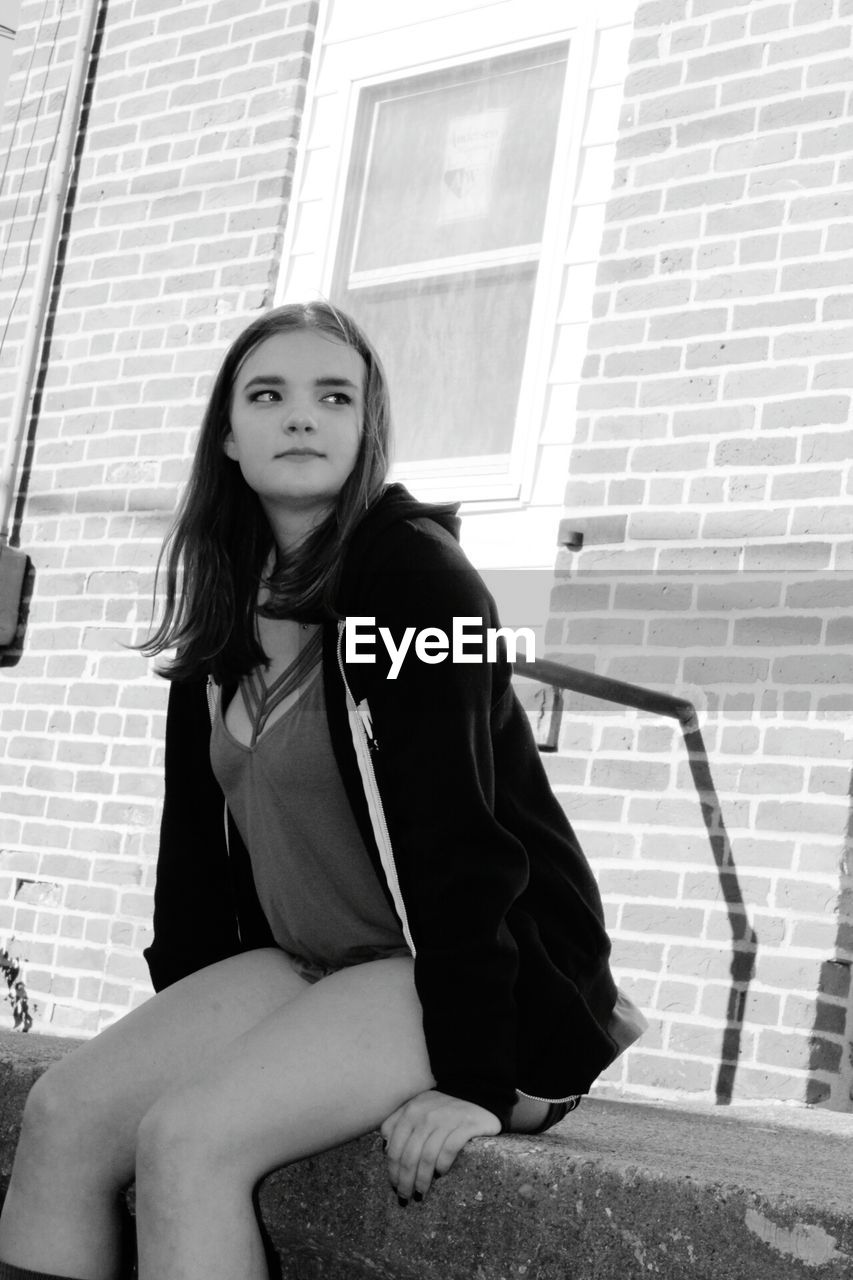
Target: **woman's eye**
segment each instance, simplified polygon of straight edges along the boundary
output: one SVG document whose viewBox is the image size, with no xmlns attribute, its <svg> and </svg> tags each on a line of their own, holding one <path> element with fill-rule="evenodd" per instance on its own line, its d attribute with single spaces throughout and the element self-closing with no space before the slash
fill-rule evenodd
<svg viewBox="0 0 853 1280">
<path fill-rule="evenodd" d="M 249 397 L 251 403 L 268 403 L 277 401 L 280 397 L 277 391 L 269 389 L 252 392 Z"/>
<path fill-rule="evenodd" d="M 336 392 L 329 393 L 321 399 L 325 402 L 330 401 L 335 404 L 340 405 L 350 405 L 352 402 L 352 397 L 348 394 L 344 392 Z"/>
</svg>

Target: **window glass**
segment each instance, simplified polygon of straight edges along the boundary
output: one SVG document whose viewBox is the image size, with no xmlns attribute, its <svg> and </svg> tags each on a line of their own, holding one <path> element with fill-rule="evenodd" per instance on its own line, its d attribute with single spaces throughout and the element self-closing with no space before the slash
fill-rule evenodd
<svg viewBox="0 0 853 1280">
<path fill-rule="evenodd" d="M 563 43 L 364 89 L 359 103 L 332 294 L 333 300 L 354 314 L 374 340 L 387 367 L 393 396 L 398 462 L 503 458 L 511 451 L 566 69 L 568 46 Z"/>
</svg>

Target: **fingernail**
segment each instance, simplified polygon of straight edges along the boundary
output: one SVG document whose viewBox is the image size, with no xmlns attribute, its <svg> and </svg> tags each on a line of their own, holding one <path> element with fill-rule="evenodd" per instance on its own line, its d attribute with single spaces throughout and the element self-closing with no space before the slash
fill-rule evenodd
<svg viewBox="0 0 853 1280">
<path fill-rule="evenodd" d="M 412 1198 L 415 1202 L 420 1203 L 423 1199 L 423 1194 L 416 1190 L 412 1194 Z"/>
<path fill-rule="evenodd" d="M 408 1199 L 402 1197 L 398 1195 L 397 1200 L 399 1206 L 405 1208 L 408 1204 Z"/>
</svg>

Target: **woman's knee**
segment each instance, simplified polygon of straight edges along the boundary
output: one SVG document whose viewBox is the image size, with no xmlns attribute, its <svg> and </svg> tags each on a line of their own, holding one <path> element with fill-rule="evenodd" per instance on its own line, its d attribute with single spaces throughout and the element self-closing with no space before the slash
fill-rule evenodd
<svg viewBox="0 0 853 1280">
<path fill-rule="evenodd" d="M 139 1124 L 136 1139 L 136 1175 L 138 1185 L 155 1185 L 165 1194 L 173 1184 L 183 1185 L 196 1174 L 207 1177 L 219 1174 L 253 1183 L 256 1179 L 251 1170 L 251 1156 L 231 1132 L 221 1108 L 212 1103 L 203 1090 L 188 1087 L 165 1094 L 150 1107 Z"/>
<path fill-rule="evenodd" d="M 51 1066 L 36 1082 L 27 1097 L 23 1115 L 20 1145 L 42 1152 L 51 1159 L 61 1161 L 66 1154 L 77 1166 L 92 1158 L 101 1159 L 109 1149 L 109 1136 L 113 1127 L 109 1098 L 93 1096 L 86 1086 L 86 1072 L 77 1068 L 72 1055 Z"/>
</svg>

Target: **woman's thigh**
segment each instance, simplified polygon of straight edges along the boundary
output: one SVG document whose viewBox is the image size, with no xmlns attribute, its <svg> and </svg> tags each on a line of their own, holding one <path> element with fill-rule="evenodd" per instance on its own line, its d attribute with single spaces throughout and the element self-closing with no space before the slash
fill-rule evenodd
<svg viewBox="0 0 853 1280">
<path fill-rule="evenodd" d="M 203 1071 L 177 1085 L 146 1117 L 139 1135 L 144 1158 L 157 1164 L 157 1146 L 179 1151 L 181 1159 L 226 1171 L 228 1177 L 250 1184 L 272 1168 L 341 1143 L 373 1129 L 409 1098 L 434 1086 L 422 1028 L 421 1006 L 414 987 L 412 959 L 396 957 L 347 968 L 320 980 L 211 1055 Z M 170 1164 L 168 1153 L 160 1151 L 165 1165 Z"/>
<path fill-rule="evenodd" d="M 77 1130 L 75 1141 L 92 1150 L 95 1156 L 109 1165 L 115 1177 L 129 1179 L 133 1176 L 136 1134 L 141 1119 L 158 1098 L 199 1075 L 222 1048 L 310 987 L 295 971 L 284 953 L 269 947 L 235 956 L 210 966 L 170 986 L 59 1061 L 36 1086 L 35 1115 L 46 1110 L 65 1131 Z"/>
<path fill-rule="evenodd" d="M 162 1132 L 178 1137 L 193 1127 L 198 1141 L 214 1146 L 255 1178 L 277 1165 L 338 1144 L 376 1127 L 404 1101 L 433 1086 L 411 958 L 400 957 L 349 967 L 312 984 L 298 975 L 283 952 L 269 947 L 226 959 L 175 983 L 60 1061 L 48 1074 L 53 1108 L 72 1120 L 78 1162 L 88 1146 L 109 1182 L 129 1181 L 134 1172 L 139 1126 L 146 1116 Z M 542 1105 L 519 1102 L 509 1126 L 516 1131 L 536 1127 Z"/>
</svg>

